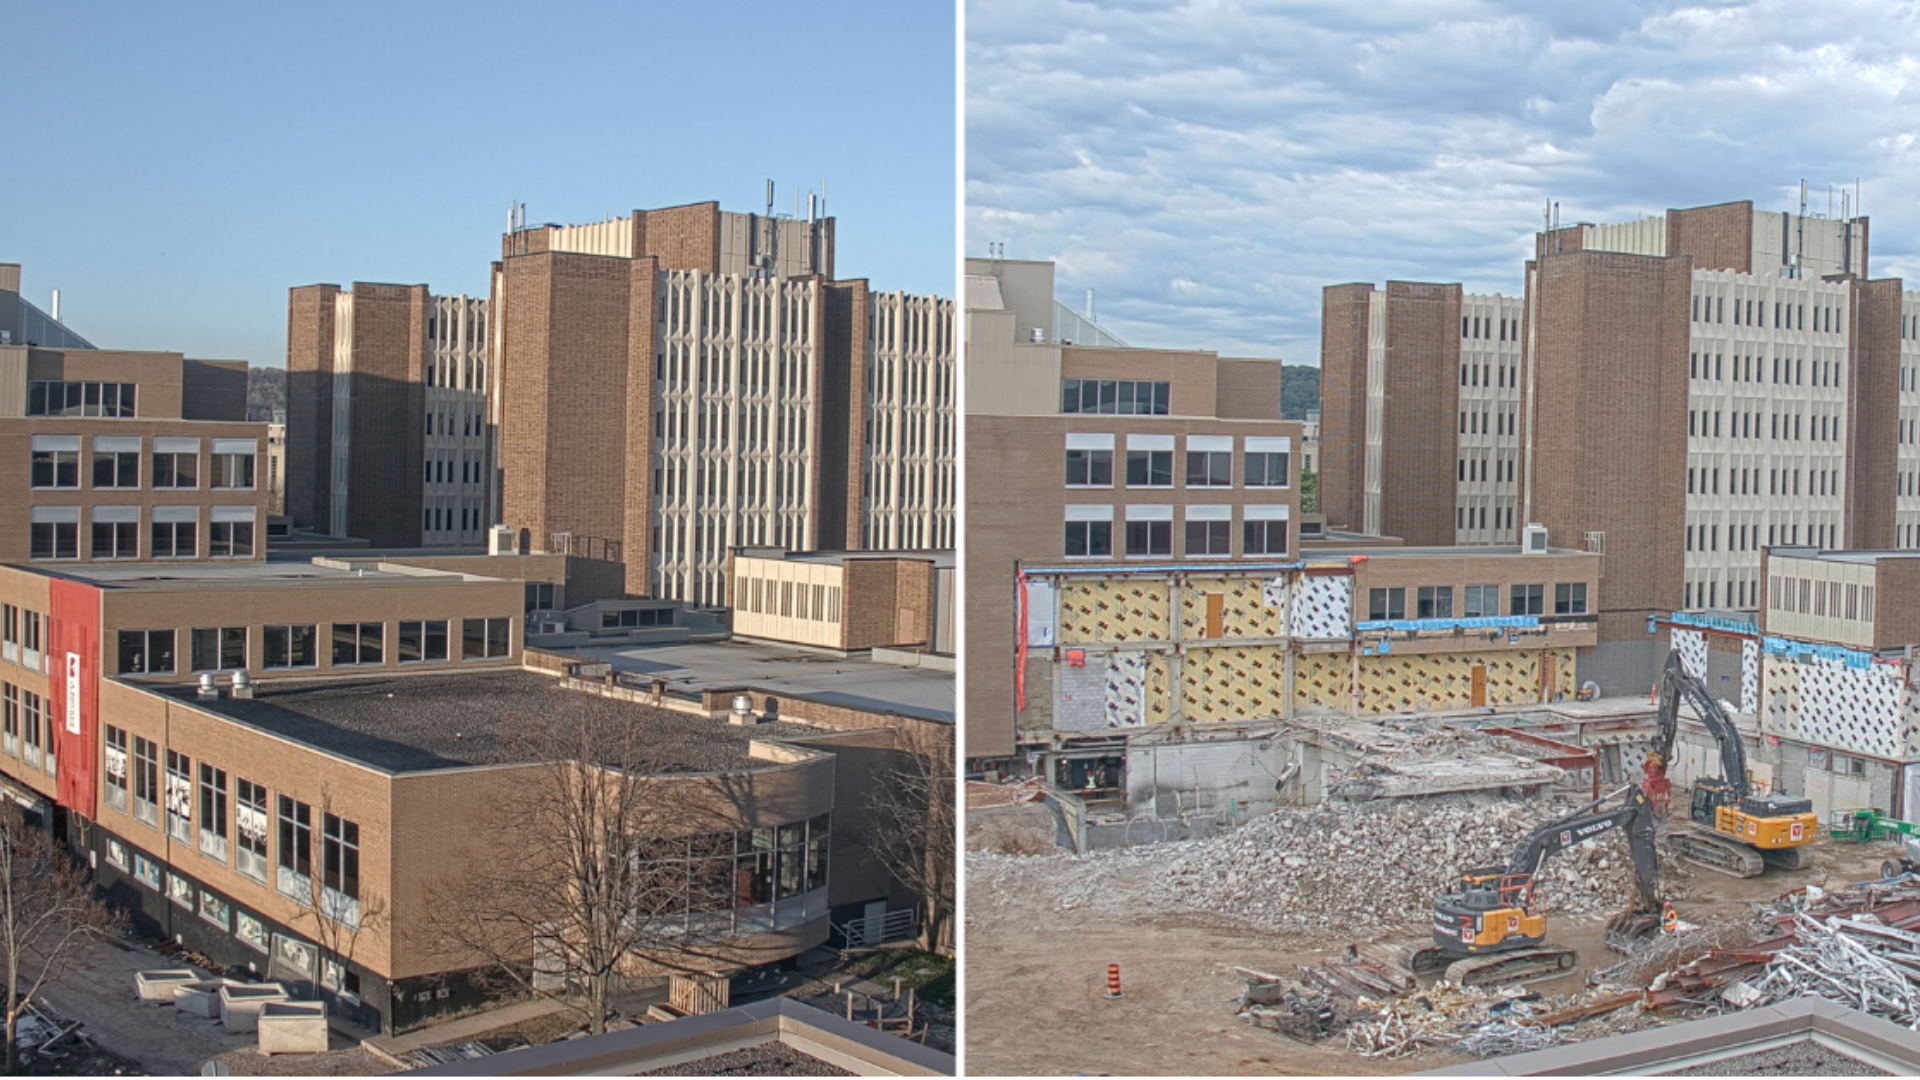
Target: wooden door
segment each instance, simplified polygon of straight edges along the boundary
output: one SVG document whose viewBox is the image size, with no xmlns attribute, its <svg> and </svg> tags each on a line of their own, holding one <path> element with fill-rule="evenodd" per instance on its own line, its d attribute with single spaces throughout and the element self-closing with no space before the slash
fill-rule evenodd
<svg viewBox="0 0 1920 1080">
<path fill-rule="evenodd" d="M 1475 664 L 1471 670 L 1471 699 L 1473 707 L 1484 707 L 1487 703 L 1486 670 L 1485 664 Z"/>
<path fill-rule="evenodd" d="M 1223 594 L 1209 592 L 1206 596 L 1206 638 L 1211 639 L 1220 639 L 1223 635 Z"/>
</svg>

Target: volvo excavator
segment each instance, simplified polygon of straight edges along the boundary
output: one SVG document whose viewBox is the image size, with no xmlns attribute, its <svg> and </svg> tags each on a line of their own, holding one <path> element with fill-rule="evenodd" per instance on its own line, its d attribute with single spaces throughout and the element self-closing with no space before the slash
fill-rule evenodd
<svg viewBox="0 0 1920 1080">
<path fill-rule="evenodd" d="M 1723 776 L 1696 778 L 1692 787 L 1687 822 L 1671 824 L 1667 837 L 1670 851 L 1681 859 L 1739 878 L 1759 877 L 1770 865 L 1790 870 L 1806 864 L 1803 849 L 1818 837 L 1818 820 L 1808 799 L 1750 792 L 1744 744 L 1738 730 L 1702 681 L 1685 671 L 1677 651 L 1668 654 L 1660 687 L 1657 738 L 1646 759 L 1643 789 L 1650 797 L 1662 796 L 1671 788 L 1665 776 L 1677 734 L 1679 704 L 1684 696 L 1717 744 Z"/>
<path fill-rule="evenodd" d="M 1536 877 L 1547 858 L 1575 846 L 1622 829 L 1626 836 L 1634 867 L 1635 895 L 1630 909 L 1612 918 L 1605 931 L 1608 945 L 1625 950 L 1627 943 L 1657 931 L 1661 918 L 1652 808 L 1644 791 L 1629 784 L 1559 819 L 1538 827 L 1519 844 L 1508 866 L 1469 870 L 1461 875 L 1456 887 L 1439 894 L 1433 905 L 1432 945 L 1416 949 L 1408 956 L 1384 956 L 1417 977 L 1440 974 L 1456 984 L 1476 986 L 1551 978 L 1572 970 L 1579 959 L 1574 949 L 1546 944 L 1547 918 L 1536 892 Z"/>
</svg>

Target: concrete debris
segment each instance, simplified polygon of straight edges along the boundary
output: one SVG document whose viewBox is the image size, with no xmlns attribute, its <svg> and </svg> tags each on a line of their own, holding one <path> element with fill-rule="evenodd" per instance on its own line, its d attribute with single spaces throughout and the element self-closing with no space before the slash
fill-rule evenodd
<svg viewBox="0 0 1920 1080">
<path fill-rule="evenodd" d="M 1832 915 L 1823 924 L 1802 914 L 1795 917 L 1797 941 L 1777 951 L 1746 1001 L 1748 1005 L 1774 1004 L 1801 997 L 1820 996 L 1913 1029 L 1920 1025 L 1920 933 L 1886 926 L 1867 918 L 1847 919 Z"/>
<path fill-rule="evenodd" d="M 1368 931 L 1427 919 L 1434 897 L 1468 869 L 1505 865 L 1519 840 L 1541 824 L 1578 807 L 1574 802 L 1544 798 L 1515 800 L 1485 795 L 1451 795 L 1276 811 L 1231 833 L 1211 838 L 1071 856 L 1016 857 L 969 852 L 970 899 L 1038 885 L 1053 894 L 1057 910 L 1083 910 L 1129 916 L 1205 912 L 1231 916 L 1263 929 L 1307 928 Z M 1540 877 L 1542 898 L 1550 912 L 1573 914 L 1620 910 L 1631 900 L 1631 858 L 1619 841 L 1604 840 L 1578 847 L 1549 862 Z"/>
</svg>

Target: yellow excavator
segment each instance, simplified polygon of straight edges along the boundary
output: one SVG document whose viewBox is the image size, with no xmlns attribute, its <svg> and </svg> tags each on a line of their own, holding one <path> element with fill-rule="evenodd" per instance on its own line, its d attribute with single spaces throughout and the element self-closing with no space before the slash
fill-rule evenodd
<svg viewBox="0 0 1920 1080">
<path fill-rule="evenodd" d="M 1540 826 L 1520 842 L 1508 866 L 1469 870 L 1460 876 L 1457 886 L 1438 895 L 1433 906 L 1432 943 L 1404 956 L 1385 957 L 1415 976 L 1440 975 L 1457 984 L 1476 986 L 1552 978 L 1572 970 L 1579 961 L 1575 949 L 1547 944 L 1547 916 L 1536 892 L 1538 872 L 1548 857 L 1620 829 L 1625 833 L 1634 866 L 1635 894 L 1629 910 L 1613 917 L 1606 928 L 1606 942 L 1616 950 L 1659 929 L 1662 908 L 1657 891 L 1657 861 L 1652 810 L 1644 790 L 1628 784 L 1562 818 Z"/>
<path fill-rule="evenodd" d="M 1666 775 L 1676 736 L 1680 700 L 1688 701 L 1718 746 L 1723 776 L 1698 778 L 1693 783 L 1686 824 L 1674 823 L 1667 834 L 1672 854 L 1701 866 L 1736 877 L 1747 878 L 1762 875 L 1770 865 L 1788 870 L 1808 865 L 1805 848 L 1818 837 L 1818 819 L 1809 800 L 1750 791 L 1744 744 L 1738 730 L 1702 681 L 1685 671 L 1677 652 L 1669 653 L 1660 688 L 1657 736 L 1646 762 L 1643 790 L 1658 803 L 1671 790 Z"/>
</svg>

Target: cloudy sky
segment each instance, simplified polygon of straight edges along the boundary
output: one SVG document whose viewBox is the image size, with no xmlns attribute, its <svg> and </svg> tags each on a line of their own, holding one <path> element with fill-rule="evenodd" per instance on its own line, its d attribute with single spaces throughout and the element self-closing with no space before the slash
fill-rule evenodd
<svg viewBox="0 0 1920 1080">
<path fill-rule="evenodd" d="M 1184 346 L 1318 363 L 1320 288 L 1328 283 L 1398 279 L 1460 281 L 1471 291 L 1519 293 L 1523 263 L 1548 198 L 1559 201 L 1562 221 L 1622 221 L 1679 207 L 1750 198 L 1762 209 L 1792 209 L 1802 177 L 1812 184 L 1811 208 L 1826 211 L 1828 185 L 1861 183 L 1863 211 L 1872 218 L 1872 274 L 1903 277 L 1920 289 L 1920 187 L 1914 142 L 1920 127 L 1920 18 L 1914 3 L 1778 0 L 1700 4 L 1406 0 L 1262 3 L 1251 0 L 967 0 L 967 254 L 983 255 L 988 241 L 1004 241 L 1009 257 L 1057 259 L 1059 297 L 1078 308 L 1093 286 L 1100 320 L 1134 345 Z"/>
</svg>

